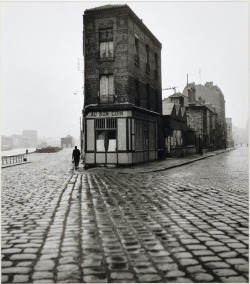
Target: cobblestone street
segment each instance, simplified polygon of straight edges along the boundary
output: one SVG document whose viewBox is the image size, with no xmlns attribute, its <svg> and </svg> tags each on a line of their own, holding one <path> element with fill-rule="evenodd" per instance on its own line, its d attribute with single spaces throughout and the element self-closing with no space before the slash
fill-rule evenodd
<svg viewBox="0 0 250 284">
<path fill-rule="evenodd" d="M 139 173 L 132 169 L 125 171 L 113 169 L 94 169 L 86 171 L 72 171 L 71 150 L 67 149 L 55 154 L 32 154 L 28 156 L 29 164 L 2 169 L 2 283 L 40 283 L 125 282 L 129 283 L 138 282 L 221 282 L 248 283 L 248 147 L 240 147 L 234 150 L 185 165 L 164 171 Z"/>
</svg>

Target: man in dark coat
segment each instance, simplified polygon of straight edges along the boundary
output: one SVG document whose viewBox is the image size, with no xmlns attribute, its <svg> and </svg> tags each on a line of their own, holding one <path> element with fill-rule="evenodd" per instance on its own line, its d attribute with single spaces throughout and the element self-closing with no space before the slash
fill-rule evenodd
<svg viewBox="0 0 250 284">
<path fill-rule="evenodd" d="M 73 151 L 72 155 L 72 159 L 74 159 L 75 166 L 75 170 L 76 169 L 80 168 L 78 167 L 80 158 L 80 153 L 79 148 L 78 150 L 76 145 L 75 148 Z"/>
</svg>

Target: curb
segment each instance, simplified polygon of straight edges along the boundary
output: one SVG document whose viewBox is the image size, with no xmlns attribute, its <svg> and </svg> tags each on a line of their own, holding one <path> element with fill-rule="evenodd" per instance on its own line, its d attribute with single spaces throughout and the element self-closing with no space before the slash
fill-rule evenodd
<svg viewBox="0 0 250 284">
<path fill-rule="evenodd" d="M 232 150 L 235 150 L 235 148 L 231 148 L 233 149 L 229 149 L 216 153 L 212 153 L 205 156 L 203 156 L 199 158 L 194 159 L 186 162 L 184 162 L 180 164 L 166 167 L 152 170 L 144 171 L 140 171 L 136 172 L 136 174 L 156 172 L 164 171 L 169 169 L 173 169 L 174 168 L 183 166 L 197 161 L 212 157 L 216 155 L 222 154 Z M 132 173 L 124 172 L 119 172 L 116 174 L 134 174 L 131 172 Z"/>
<path fill-rule="evenodd" d="M 6 165 L 1 165 L 2 170 L 4 168 L 6 168 L 14 166 L 26 164 L 31 163 L 31 161 L 27 161 L 27 162 L 12 164 Z"/>
</svg>

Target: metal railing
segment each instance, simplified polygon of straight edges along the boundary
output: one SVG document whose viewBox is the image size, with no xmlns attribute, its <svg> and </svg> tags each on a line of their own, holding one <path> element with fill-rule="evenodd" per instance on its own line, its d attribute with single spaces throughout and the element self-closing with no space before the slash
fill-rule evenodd
<svg viewBox="0 0 250 284">
<path fill-rule="evenodd" d="M 6 156 L 2 156 L 2 165 L 6 165 L 20 163 L 26 161 L 25 154 L 18 154 L 20 155 Z"/>
</svg>

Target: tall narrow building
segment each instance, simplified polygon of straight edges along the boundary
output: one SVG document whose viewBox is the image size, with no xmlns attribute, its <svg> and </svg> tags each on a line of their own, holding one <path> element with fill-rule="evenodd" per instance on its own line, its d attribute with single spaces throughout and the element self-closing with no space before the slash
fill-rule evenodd
<svg viewBox="0 0 250 284">
<path fill-rule="evenodd" d="M 135 14 L 128 5 L 107 5 L 86 10 L 83 17 L 84 32 L 83 37 L 84 69 L 84 109 L 85 141 L 85 162 L 87 166 L 102 164 L 125 165 L 141 163 L 158 159 L 161 152 L 161 118 L 162 114 L 161 71 L 161 44 L 158 40 Z"/>
</svg>

